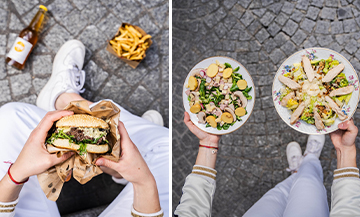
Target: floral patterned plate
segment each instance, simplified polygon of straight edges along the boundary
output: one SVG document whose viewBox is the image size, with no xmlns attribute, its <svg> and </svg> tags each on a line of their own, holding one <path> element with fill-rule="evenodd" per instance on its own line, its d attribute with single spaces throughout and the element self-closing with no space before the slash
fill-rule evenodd
<svg viewBox="0 0 360 217">
<path fill-rule="evenodd" d="M 291 125 L 290 122 L 291 113 L 287 108 L 280 105 L 280 90 L 284 85 L 278 80 L 278 76 L 287 73 L 292 67 L 294 63 L 301 63 L 301 58 L 304 54 L 311 60 L 326 59 L 330 56 L 337 60 L 345 65 L 343 72 L 346 76 L 348 80 L 350 85 L 354 85 L 355 89 L 348 104 L 342 107 L 342 111 L 350 118 L 352 117 L 356 110 L 359 100 L 359 82 L 357 74 L 355 70 L 348 60 L 344 57 L 338 53 L 332 50 L 324 48 L 309 48 L 297 52 L 292 55 L 283 62 L 277 72 L 274 79 L 273 84 L 272 91 L 273 101 L 276 109 L 279 115 L 289 126 L 298 131 L 302 133 L 309 134 L 327 134 L 332 132 L 338 129 L 338 124 L 342 122 L 337 117 L 333 125 L 325 127 L 323 130 L 319 130 L 313 125 L 307 123 L 299 119 L 295 124 Z"/>
<path fill-rule="evenodd" d="M 251 115 L 254 107 L 255 101 L 255 86 L 251 76 L 244 66 L 237 61 L 231 58 L 222 56 L 214 56 L 203 60 L 198 63 L 192 68 L 187 76 L 183 85 L 183 103 L 185 110 L 189 113 L 191 121 L 198 127 L 202 130 L 211 134 L 221 135 L 228 134 L 238 129 L 245 124 Z M 250 101 L 249 99 L 246 108 L 247 114 L 242 117 L 242 121 L 235 121 L 237 122 L 226 130 L 219 130 L 216 128 L 208 127 L 204 124 L 199 123 L 197 115 L 190 112 L 190 108 L 187 94 L 186 93 L 187 87 L 186 89 L 186 84 L 188 84 L 189 77 L 191 72 L 195 69 L 200 68 L 207 68 L 211 64 L 216 62 L 217 59 L 221 63 L 229 63 L 234 69 L 239 66 L 240 68 L 237 73 L 241 74 L 248 84 L 248 86 L 252 88 L 249 94 L 252 98 Z"/>
</svg>

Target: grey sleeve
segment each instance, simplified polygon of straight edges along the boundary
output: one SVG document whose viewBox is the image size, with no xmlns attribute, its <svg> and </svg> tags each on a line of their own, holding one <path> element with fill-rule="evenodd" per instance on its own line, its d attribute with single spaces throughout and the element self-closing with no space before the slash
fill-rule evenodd
<svg viewBox="0 0 360 217">
<path fill-rule="evenodd" d="M 335 170 L 334 175 L 334 179 L 331 191 L 331 206 L 330 217 L 340 216 L 342 217 L 349 216 L 360 216 L 360 187 L 359 170 L 356 168 L 343 168 L 345 169 Z"/>
<path fill-rule="evenodd" d="M 216 186 L 215 178 L 216 176 L 216 171 L 212 169 L 208 168 L 202 167 L 195 165 L 192 173 L 187 176 L 185 183 L 182 189 L 182 194 L 179 205 L 177 207 L 174 213 L 175 216 L 182 217 L 210 217 L 211 213 L 212 203 Z M 215 171 L 215 175 L 211 173 L 214 173 L 211 171 Z M 202 170 L 206 168 L 206 171 Z"/>
</svg>

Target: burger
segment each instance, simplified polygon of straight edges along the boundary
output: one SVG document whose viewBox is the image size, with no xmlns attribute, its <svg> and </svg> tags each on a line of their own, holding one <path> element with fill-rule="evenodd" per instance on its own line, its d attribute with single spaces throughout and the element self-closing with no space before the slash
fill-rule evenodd
<svg viewBox="0 0 360 217">
<path fill-rule="evenodd" d="M 51 136 L 47 139 L 46 143 L 54 146 L 61 149 L 66 149 L 76 151 L 78 151 L 81 156 L 87 153 L 94 153 L 99 154 L 108 152 L 110 149 L 109 143 L 106 138 L 109 131 L 109 126 L 104 120 L 89 115 L 79 114 L 68 116 L 62 118 L 56 122 L 55 127 Z"/>
</svg>

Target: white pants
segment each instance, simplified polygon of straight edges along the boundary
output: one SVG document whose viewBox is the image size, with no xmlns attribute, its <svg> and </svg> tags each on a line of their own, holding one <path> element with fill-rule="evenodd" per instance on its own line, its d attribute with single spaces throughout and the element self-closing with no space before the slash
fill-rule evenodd
<svg viewBox="0 0 360 217">
<path fill-rule="evenodd" d="M 124 124 L 132 140 L 137 146 L 149 167 L 156 180 L 159 193 L 161 206 L 164 211 L 165 216 L 169 216 L 169 129 L 154 124 L 146 120 L 132 114 L 119 106 L 121 110 L 120 119 Z M 22 149 L 32 130 L 35 128 L 47 112 L 33 105 L 21 103 L 10 103 L 0 107 L 0 136 L 1 140 L 0 147 L 0 179 L 6 174 L 9 166 L 9 162 L 14 162 Z M 15 216 L 38 217 L 53 217 L 60 216 L 56 203 L 47 199 L 40 186 L 36 176 L 32 176 L 24 186 L 20 194 Z M 121 192 L 117 197 L 104 211 L 100 216 L 121 216 L 131 217 L 131 210 L 133 202 L 133 188 L 130 182 Z"/>
<path fill-rule="evenodd" d="M 323 171 L 319 160 L 314 154 L 309 154 L 304 159 L 297 173 L 293 174 L 270 190 L 245 213 L 244 217 L 302 217 L 329 217 L 329 211 L 326 190 L 323 184 Z"/>
</svg>

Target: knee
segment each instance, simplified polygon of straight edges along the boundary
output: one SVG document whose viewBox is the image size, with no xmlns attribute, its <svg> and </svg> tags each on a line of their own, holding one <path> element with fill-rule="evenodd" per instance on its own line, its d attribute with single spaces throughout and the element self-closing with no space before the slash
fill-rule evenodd
<svg viewBox="0 0 360 217">
<path fill-rule="evenodd" d="M 20 112 L 24 111 L 25 108 L 27 104 L 23 103 L 15 102 L 11 102 L 4 105 L 0 108 L 0 120 L 4 121 L 4 119 L 7 120 L 14 120 L 16 115 Z"/>
</svg>

